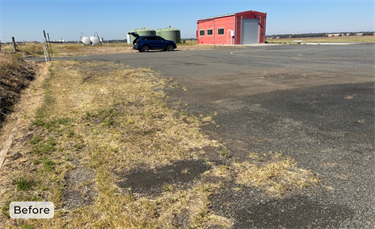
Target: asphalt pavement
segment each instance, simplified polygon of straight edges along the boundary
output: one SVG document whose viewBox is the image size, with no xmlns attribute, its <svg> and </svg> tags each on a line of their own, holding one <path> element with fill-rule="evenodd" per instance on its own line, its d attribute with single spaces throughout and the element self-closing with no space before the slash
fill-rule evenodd
<svg viewBox="0 0 375 229">
<path fill-rule="evenodd" d="M 132 53 L 66 58 L 69 59 L 111 61 L 121 62 L 132 67 L 150 68 L 160 72 L 163 77 L 172 78 L 188 90 L 177 88 L 168 90 L 169 103 L 181 102 L 181 109 L 196 115 L 208 115 L 218 112 L 215 121 L 220 127 L 213 125 L 205 126 L 203 131 L 213 139 L 219 140 L 227 145 L 231 157 L 246 160 L 250 152 L 265 153 L 271 151 L 281 153 L 296 160 L 299 167 L 310 170 L 322 179 L 322 185 L 293 192 L 284 197 L 270 197 L 258 190 L 244 187 L 239 191 L 233 191 L 232 187 L 225 187 L 212 196 L 213 210 L 218 214 L 235 220 L 234 228 L 259 228 L 282 227 L 290 228 L 313 227 L 345 227 L 366 228 L 375 226 L 375 193 L 374 120 L 375 44 L 337 46 L 331 45 L 287 45 L 252 47 L 230 47 L 208 50 L 137 53 Z"/>
</svg>

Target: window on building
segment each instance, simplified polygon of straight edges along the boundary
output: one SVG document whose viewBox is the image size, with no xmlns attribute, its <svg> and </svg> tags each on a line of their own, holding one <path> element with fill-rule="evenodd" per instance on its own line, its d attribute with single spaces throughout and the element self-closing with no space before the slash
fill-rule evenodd
<svg viewBox="0 0 375 229">
<path fill-rule="evenodd" d="M 207 29 L 207 35 L 213 35 L 213 29 Z"/>
<path fill-rule="evenodd" d="M 204 36 L 205 34 L 205 30 L 200 30 L 199 33 L 200 31 L 200 36 Z"/>
<path fill-rule="evenodd" d="M 218 31 L 218 35 L 224 35 L 224 28 L 219 28 Z"/>
</svg>

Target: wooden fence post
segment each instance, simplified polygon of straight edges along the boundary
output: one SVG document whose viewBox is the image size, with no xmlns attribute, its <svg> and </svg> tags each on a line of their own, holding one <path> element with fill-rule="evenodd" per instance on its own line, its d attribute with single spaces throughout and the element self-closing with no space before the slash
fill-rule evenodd
<svg viewBox="0 0 375 229">
<path fill-rule="evenodd" d="M 48 41 L 49 45 L 50 55 L 52 58 L 52 49 L 49 36 L 49 33 L 47 33 Z"/>
<path fill-rule="evenodd" d="M 16 52 L 17 50 L 17 45 L 16 45 L 14 37 L 12 37 L 12 43 L 13 51 Z"/>
<path fill-rule="evenodd" d="M 51 59 L 49 49 L 48 41 L 46 35 L 45 30 L 43 30 L 43 33 L 45 40 L 46 49 L 48 56 L 49 61 L 51 61 Z"/>
</svg>

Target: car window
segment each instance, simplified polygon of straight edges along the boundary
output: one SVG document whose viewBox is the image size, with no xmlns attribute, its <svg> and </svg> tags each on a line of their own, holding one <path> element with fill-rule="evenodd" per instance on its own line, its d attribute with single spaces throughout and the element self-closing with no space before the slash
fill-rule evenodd
<svg viewBox="0 0 375 229">
<path fill-rule="evenodd" d="M 144 40 L 156 40 L 155 37 L 146 37 L 144 38 L 142 39 Z"/>
<path fill-rule="evenodd" d="M 161 37 L 157 37 L 157 40 L 159 41 L 163 41 L 165 40 Z"/>
</svg>

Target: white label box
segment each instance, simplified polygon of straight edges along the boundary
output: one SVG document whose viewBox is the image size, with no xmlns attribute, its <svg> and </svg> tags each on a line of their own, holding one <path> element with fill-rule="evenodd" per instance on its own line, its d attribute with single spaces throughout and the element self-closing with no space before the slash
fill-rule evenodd
<svg viewBox="0 0 375 229">
<path fill-rule="evenodd" d="M 54 216 L 54 203 L 52 202 L 11 202 L 9 208 L 10 217 L 13 218 L 32 219 L 53 218 Z"/>
</svg>

